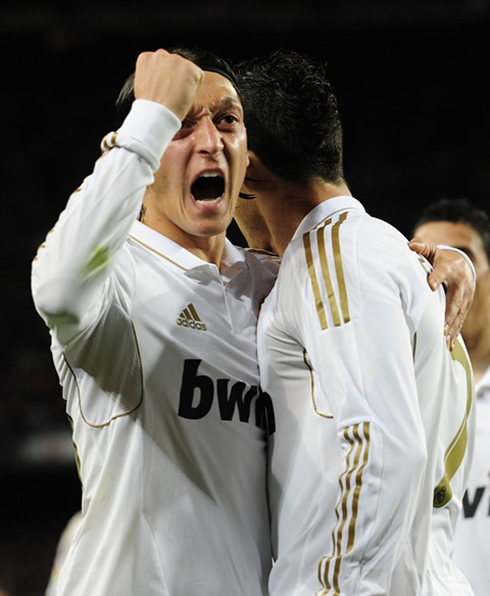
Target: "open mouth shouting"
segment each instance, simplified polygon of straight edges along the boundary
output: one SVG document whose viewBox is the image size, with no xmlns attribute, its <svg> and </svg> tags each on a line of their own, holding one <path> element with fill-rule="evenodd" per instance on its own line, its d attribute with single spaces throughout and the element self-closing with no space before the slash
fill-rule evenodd
<svg viewBox="0 0 490 596">
<path fill-rule="evenodd" d="M 191 186 L 191 192 L 192 196 L 197 203 L 210 205 L 218 203 L 222 199 L 225 188 L 225 184 L 222 173 L 218 171 L 206 171 L 198 176 Z"/>
</svg>

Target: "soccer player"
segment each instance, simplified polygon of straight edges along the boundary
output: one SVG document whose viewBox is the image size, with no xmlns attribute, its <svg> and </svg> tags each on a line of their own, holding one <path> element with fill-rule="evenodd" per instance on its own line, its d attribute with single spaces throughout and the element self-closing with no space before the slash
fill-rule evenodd
<svg viewBox="0 0 490 596">
<path fill-rule="evenodd" d="M 415 224 L 414 234 L 423 240 L 455 246 L 464 251 L 471 257 L 476 271 L 476 289 L 471 308 L 466 318 L 461 332 L 467 346 L 475 379 L 476 399 L 476 429 L 475 452 L 468 485 L 463 502 L 463 513 L 456 527 L 454 550 L 454 559 L 468 578 L 476 596 L 488 596 L 490 584 L 490 443 L 490 218 L 487 212 L 478 208 L 465 198 L 451 199 L 442 198 L 426 206 Z"/>
<path fill-rule="evenodd" d="M 270 491 L 274 564 L 269 589 L 272 595 L 402 596 L 464 596 L 473 594 L 467 580 L 451 560 L 453 534 L 467 480 L 474 437 L 474 386 L 469 358 L 460 337 L 451 351 L 444 333 L 444 291 L 431 292 L 426 282 L 429 263 L 409 250 L 406 239 L 392 226 L 369 215 L 361 203 L 353 197 L 343 175 L 342 132 L 337 103 L 322 63 L 286 50 L 241 66 L 239 75 L 251 154 L 244 192 L 255 195 L 256 206 L 237 211 L 237 219 L 245 233 L 251 219 L 256 231 L 261 217 L 270 234 L 270 243 L 283 257 L 277 281 L 261 310 L 258 328 L 258 353 L 262 388 L 273 398 L 277 430 L 271 438 Z"/>
<path fill-rule="evenodd" d="M 53 355 L 73 432 L 83 493 L 82 517 L 62 567 L 56 594 L 63 596 L 187 596 L 191 594 L 249 596 L 265 594 L 271 559 L 266 491 L 266 437 L 275 427 L 268 397 L 260 394 L 256 353 L 256 315 L 276 276 L 251 253 L 233 246 L 224 235 L 233 215 L 248 160 L 243 112 L 231 70 L 224 61 L 206 52 L 142 52 L 137 61 L 134 80 L 135 102 L 119 130 L 104 137 L 102 155 L 92 172 L 70 199 L 32 264 L 32 291 L 36 308 L 50 329 Z"/>
<path fill-rule="evenodd" d="M 94 170 L 71 197 L 32 265 L 32 290 L 36 308 L 51 331 L 53 356 L 70 417 L 83 491 L 82 512 L 54 589 L 59 596 L 205 595 L 255 596 L 267 593 L 267 578 L 271 562 L 266 486 L 266 438 L 274 429 L 274 416 L 268 396 L 260 393 L 256 352 L 256 320 L 260 304 L 274 282 L 277 264 L 232 245 L 224 236 L 235 209 L 248 160 L 243 113 L 232 73 L 225 62 L 207 52 L 143 52 L 119 99 L 123 120 L 121 127 L 102 141 L 103 153 Z"/>
</svg>

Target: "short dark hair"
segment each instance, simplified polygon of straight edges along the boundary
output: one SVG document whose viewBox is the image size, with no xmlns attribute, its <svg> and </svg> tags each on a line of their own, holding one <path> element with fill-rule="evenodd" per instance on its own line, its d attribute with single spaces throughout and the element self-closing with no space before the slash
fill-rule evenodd
<svg viewBox="0 0 490 596">
<path fill-rule="evenodd" d="M 210 51 L 198 48 L 189 48 L 178 47 L 167 50 L 171 53 L 176 53 L 189 60 L 199 66 L 202 70 L 216 72 L 229 79 L 234 86 L 240 98 L 240 93 L 235 74 L 230 64 L 222 58 Z M 120 91 L 115 103 L 116 109 L 114 125 L 116 129 L 120 127 L 130 110 L 134 99 L 134 71 L 126 80 Z"/>
<path fill-rule="evenodd" d="M 423 224 L 435 221 L 446 221 L 456 223 L 465 223 L 471 226 L 481 237 L 489 263 L 490 263 L 490 218 L 488 213 L 482 209 L 473 205 L 467 198 L 441 198 L 429 204 L 423 211 L 416 222 L 413 229 L 414 231 Z"/>
<path fill-rule="evenodd" d="M 277 50 L 270 55 L 236 63 L 235 69 L 243 102 L 249 149 L 253 151 L 270 171 L 292 182 L 307 183 L 316 177 L 336 183 L 343 179 L 343 165 L 342 130 L 337 100 L 326 73 L 326 63 L 292 50 Z"/>
</svg>

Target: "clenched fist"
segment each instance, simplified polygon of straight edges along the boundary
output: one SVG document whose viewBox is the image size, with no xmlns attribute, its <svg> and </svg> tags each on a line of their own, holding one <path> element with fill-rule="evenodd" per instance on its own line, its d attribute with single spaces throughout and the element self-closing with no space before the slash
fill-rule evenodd
<svg viewBox="0 0 490 596">
<path fill-rule="evenodd" d="M 198 66 L 179 55 L 160 49 L 154 52 L 143 52 L 138 56 L 136 64 L 134 86 L 134 94 L 136 99 L 147 99 L 161 104 L 170 109 L 181 121 L 185 117 L 191 106 L 203 76 L 203 72 Z"/>
</svg>

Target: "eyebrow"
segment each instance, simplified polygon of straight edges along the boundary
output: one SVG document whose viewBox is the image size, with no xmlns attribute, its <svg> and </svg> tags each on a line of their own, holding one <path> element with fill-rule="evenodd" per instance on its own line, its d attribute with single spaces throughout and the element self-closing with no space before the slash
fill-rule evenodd
<svg viewBox="0 0 490 596">
<path fill-rule="evenodd" d="M 242 108 L 242 104 L 238 98 L 236 98 L 229 96 L 225 96 L 221 98 L 221 99 L 218 103 L 223 107 L 227 107 L 238 106 Z"/>
<path fill-rule="evenodd" d="M 205 106 L 201 106 L 196 110 L 194 106 L 191 109 L 187 116 L 191 116 L 191 114 L 199 114 L 203 110 L 209 110 L 211 114 L 219 113 L 220 111 L 225 110 L 229 108 L 239 108 L 243 115 L 243 107 L 241 102 L 238 98 L 230 96 L 224 96 L 210 104 Z"/>
</svg>

